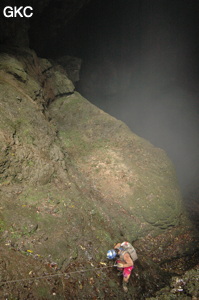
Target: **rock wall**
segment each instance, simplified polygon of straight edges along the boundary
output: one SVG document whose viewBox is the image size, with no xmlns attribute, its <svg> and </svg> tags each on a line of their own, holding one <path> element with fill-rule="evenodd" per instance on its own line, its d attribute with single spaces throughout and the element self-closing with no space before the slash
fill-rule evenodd
<svg viewBox="0 0 199 300">
<path fill-rule="evenodd" d="M 116 241 L 129 240 L 137 248 L 140 261 L 138 272 L 143 281 L 150 277 L 148 284 L 154 282 L 163 282 L 165 274 L 160 268 L 165 262 L 172 264 L 179 257 L 192 255 L 196 251 L 197 241 L 194 231 L 184 212 L 173 166 L 165 152 L 132 133 L 125 124 L 105 113 L 85 99 L 77 92 L 65 69 L 52 61 L 38 58 L 34 51 L 24 48 L 3 48 L 0 55 L 0 195 L 1 204 L 0 217 L 1 246 L 23 253 L 31 254 L 33 259 L 41 258 L 40 263 L 50 264 L 54 262 L 62 270 L 84 266 L 99 266 L 100 261 L 107 265 L 106 252 Z M 75 296 L 77 285 L 81 283 L 82 288 L 78 287 L 86 296 L 88 286 L 80 279 L 63 288 Z M 105 291 L 100 290 L 100 284 L 104 285 L 104 280 L 96 272 L 93 280 L 99 284 L 95 291 L 90 283 L 89 288 L 93 295 L 106 295 Z M 110 286 L 105 287 L 113 294 L 117 289 L 114 283 L 114 275 L 110 275 L 107 268 L 106 276 L 110 277 Z M 3 275 L 2 280 L 7 280 L 13 276 L 12 269 Z M 132 290 L 132 294 L 139 293 L 140 283 L 138 283 L 137 290 Z M 86 278 L 92 278 L 89 273 Z M 21 270 L 21 276 L 25 276 Z"/>
</svg>

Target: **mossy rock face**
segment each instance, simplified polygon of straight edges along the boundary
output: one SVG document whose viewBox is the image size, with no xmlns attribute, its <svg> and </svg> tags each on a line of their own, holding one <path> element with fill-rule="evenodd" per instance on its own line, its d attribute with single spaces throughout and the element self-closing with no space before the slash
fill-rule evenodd
<svg viewBox="0 0 199 300">
<path fill-rule="evenodd" d="M 19 92 L 17 88 L 6 83 L 0 85 L 0 100 L 3 106 L 3 107 L 0 113 L 1 119 L 0 130 L 1 134 L 1 138 L 0 142 L 2 145 L 0 158 L 2 171 L 1 173 L 2 179 L 9 177 L 18 182 L 25 180 L 28 180 L 34 182 L 48 182 L 54 171 L 54 167 L 51 162 L 50 153 L 50 147 L 53 143 L 55 133 L 49 123 L 45 121 L 44 116 L 39 112 L 36 104 L 27 97 Z M 52 132 L 49 136 L 48 132 Z"/>
<path fill-rule="evenodd" d="M 0 70 L 3 70 L 11 74 L 16 78 L 21 81 L 25 83 L 26 82 L 28 77 L 27 73 L 25 69 L 25 65 L 16 58 L 13 56 L 8 55 L 10 54 L 4 53 L 0 55 Z"/>
<path fill-rule="evenodd" d="M 55 263 L 59 269 L 73 271 L 79 268 L 95 268 L 86 274 L 84 278 L 79 274 L 65 285 L 63 280 L 59 281 L 60 288 L 59 299 L 64 299 L 65 294 L 77 299 L 79 293 L 87 297 L 87 289 L 94 299 L 98 296 L 106 298 L 108 294 L 114 297 L 123 296 L 111 264 L 106 259 L 106 252 L 117 242 L 125 240 L 132 242 L 138 251 L 139 261 L 138 270 L 143 282 L 149 285 L 154 280 L 154 286 L 165 279 L 158 266 L 179 256 L 190 255 L 191 251 L 196 245 L 196 240 L 189 222 L 181 206 L 181 198 L 177 183 L 173 166 L 163 150 L 156 148 L 147 141 L 137 136 L 122 122 L 112 117 L 93 105 L 74 90 L 74 86 L 60 66 L 46 60 L 37 58 L 35 53 L 29 50 L 18 50 L 16 56 L 9 51 L 4 62 L 0 59 L 1 66 L 0 73 L 0 206 L 0 246 L 8 248 L 12 256 L 10 269 L 2 273 L 2 280 L 12 279 L 16 269 L 14 265 L 21 251 L 20 262 L 24 254 L 40 260 L 40 265 Z M 34 270 L 29 270 L 29 263 L 19 270 L 22 277 L 38 269 L 33 263 Z M 140 297 L 141 282 L 137 282 L 138 288 L 130 287 L 130 294 L 133 298 L 137 293 Z M 41 285 L 38 300 L 50 291 Z M 16 298 L 20 289 L 15 290 L 9 295 Z M 9 261 L 4 250 L 2 261 Z M 22 300 L 28 296 L 23 292 Z M 106 266 L 102 273 L 99 268 Z"/>
<path fill-rule="evenodd" d="M 133 217 L 137 220 L 135 227 L 140 233 L 145 230 L 144 227 L 148 226 L 151 230 L 158 231 L 178 224 L 182 212 L 181 203 L 181 198 L 177 183 L 173 166 L 163 150 L 155 148 L 148 142 L 140 138 L 134 134 L 121 122 L 108 115 L 90 103 L 80 95 L 76 92 L 73 95 L 61 98 L 50 105 L 50 111 L 52 118 L 56 121 L 59 132 L 59 136 L 69 153 L 77 163 L 79 170 L 96 189 L 108 209 L 113 210 L 114 218 L 117 218 L 116 213 L 124 217 L 125 212 L 125 227 L 132 227 Z"/>
</svg>

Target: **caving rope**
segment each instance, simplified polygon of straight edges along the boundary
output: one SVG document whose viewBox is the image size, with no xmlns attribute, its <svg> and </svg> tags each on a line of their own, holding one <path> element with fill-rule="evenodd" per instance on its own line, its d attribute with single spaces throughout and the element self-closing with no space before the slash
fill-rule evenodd
<svg viewBox="0 0 199 300">
<path fill-rule="evenodd" d="M 40 279 L 53 277 L 58 276 L 66 276 L 77 273 L 81 273 L 89 271 L 100 270 L 106 269 L 114 267 L 115 266 L 108 266 L 106 267 L 102 267 L 86 269 L 75 271 L 65 273 L 49 274 L 48 274 L 41 276 L 29 278 L 25 278 L 12 280 L 4 281 L 0 281 L 0 285 L 12 283 L 15 283 L 25 281 L 32 281 Z"/>
</svg>

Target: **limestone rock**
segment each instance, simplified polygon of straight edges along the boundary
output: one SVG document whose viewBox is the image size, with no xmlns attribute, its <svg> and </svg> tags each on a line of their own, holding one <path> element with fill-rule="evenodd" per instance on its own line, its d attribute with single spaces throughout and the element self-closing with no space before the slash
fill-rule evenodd
<svg viewBox="0 0 199 300">
<path fill-rule="evenodd" d="M 6 53 L 2 53 L 0 56 L 0 70 L 3 70 L 11 74 L 16 78 L 21 81 L 25 83 L 27 80 L 27 72 L 26 72 L 24 64 L 21 62 L 16 58 Z"/>
<path fill-rule="evenodd" d="M 66 71 L 68 76 L 70 80 L 74 83 L 78 81 L 79 81 L 79 76 L 81 65 L 81 59 L 74 57 L 68 56 L 64 56 L 57 59 L 57 62 L 63 66 Z"/>
<path fill-rule="evenodd" d="M 68 153 L 72 155 L 77 162 L 79 171 L 85 176 L 90 183 L 98 192 L 102 201 L 109 210 L 110 216 L 112 211 L 122 215 L 126 214 L 125 219 L 120 221 L 124 228 L 132 226 L 132 230 L 128 233 L 136 239 L 137 235 L 152 231 L 157 231 L 168 228 L 179 224 L 182 212 L 181 203 L 181 197 L 175 177 L 174 169 L 169 159 L 164 151 L 156 148 L 146 141 L 132 133 L 126 125 L 110 116 L 91 104 L 77 93 L 75 93 L 70 96 L 57 100 L 50 105 L 50 111 L 51 117 L 55 120 L 58 127 L 60 137 L 67 148 Z"/>
<path fill-rule="evenodd" d="M 134 243 L 141 265 L 139 269 L 142 282 L 150 284 L 162 282 L 165 274 L 160 265 L 175 262 L 178 256 L 192 256 L 192 249 L 197 249 L 197 239 L 184 210 L 173 166 L 164 151 L 155 147 L 147 141 L 137 136 L 122 122 L 110 116 L 92 104 L 75 91 L 74 85 L 63 68 L 54 62 L 38 58 L 34 52 L 19 48 L 15 56 L 11 50 L 0 55 L 0 62 L 3 55 L 7 59 L 1 64 L 0 77 L 0 229 L 3 245 L 24 253 L 29 249 L 44 259 L 56 263 L 60 268 L 67 263 L 77 267 L 88 262 L 99 267 L 99 262 L 105 260 L 106 250 L 110 249 L 116 241 L 127 240 Z M 63 291 L 68 295 L 72 289 L 74 298 L 78 299 L 75 288 L 67 286 Z M 13 278 L 12 270 L 2 274 L 2 280 Z M 96 275 L 96 284 L 104 285 L 103 278 Z M 94 298 L 97 292 L 90 289 Z M 33 226 L 39 230 L 30 230 Z"/>
</svg>

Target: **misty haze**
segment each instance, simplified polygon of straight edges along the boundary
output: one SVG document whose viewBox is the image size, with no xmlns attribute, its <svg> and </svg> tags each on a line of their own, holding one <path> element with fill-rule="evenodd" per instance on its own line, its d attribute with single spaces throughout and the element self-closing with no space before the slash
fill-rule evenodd
<svg viewBox="0 0 199 300">
<path fill-rule="evenodd" d="M 181 1 L 176 1 L 174 6 L 170 7 L 166 10 L 167 4 L 165 0 L 160 7 L 154 0 L 154 5 L 149 4 L 141 7 L 136 0 L 129 8 L 123 8 L 121 13 L 120 7 L 115 7 L 113 3 L 110 3 L 108 12 L 103 10 L 103 4 L 98 3 L 98 7 L 92 11 L 92 18 L 90 18 L 90 27 L 86 22 L 89 12 L 85 12 L 80 20 L 80 25 L 76 27 L 76 31 L 82 27 L 89 27 L 91 31 L 89 35 L 82 38 L 85 46 L 81 50 L 83 54 L 82 71 L 77 89 L 92 102 L 110 114 L 123 121 L 138 135 L 148 140 L 156 146 L 164 149 L 174 164 L 181 189 L 185 199 L 189 199 L 193 193 L 198 193 L 199 173 L 199 144 L 198 133 L 199 129 L 198 106 L 198 71 L 195 65 L 198 59 L 196 55 L 198 44 L 196 34 L 198 29 L 197 10 L 187 2 L 182 5 Z"/>
<path fill-rule="evenodd" d="M 97 0 L 0 0 L 0 12 L 5 6 L 24 7 L 31 4 L 34 14 L 29 18 L 0 16 L 0 240 L 1 257 L 0 270 L 1 284 L 0 299 L 30 299 L 34 300 L 51 299 L 132 299 L 136 300 L 153 299 L 199 299 L 199 217 L 199 117 L 199 17 L 199 0 Z"/>
<path fill-rule="evenodd" d="M 66 54 L 82 58 L 80 80 L 76 85 L 76 89 L 91 102 L 108 113 L 125 122 L 134 133 L 148 140 L 156 146 L 165 150 L 175 166 L 180 187 L 185 200 L 192 198 L 197 199 L 199 192 L 199 119 L 198 56 L 199 42 L 198 38 L 199 24 L 198 20 L 199 10 L 199 3 L 195 1 L 183 1 L 179 0 L 173 1 L 172 5 L 166 0 L 143 1 L 137 0 L 125 0 L 126 6 L 123 0 L 114 1 L 96 0 L 91 2 L 80 11 L 75 18 L 70 21 L 65 28 L 61 30 L 55 40 L 48 40 L 48 47 L 34 44 L 34 35 L 32 39 L 32 47 L 36 49 L 41 56 L 58 57 Z"/>
</svg>

